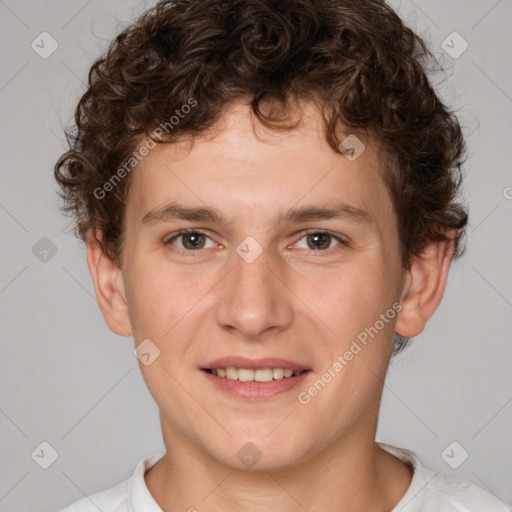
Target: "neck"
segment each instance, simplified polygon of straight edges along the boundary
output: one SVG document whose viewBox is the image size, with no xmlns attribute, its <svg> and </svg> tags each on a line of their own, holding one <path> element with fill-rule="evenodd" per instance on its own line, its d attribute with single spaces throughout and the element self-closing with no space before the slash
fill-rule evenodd
<svg viewBox="0 0 512 512">
<path fill-rule="evenodd" d="M 404 463 L 375 444 L 373 431 L 367 436 L 360 428 L 356 434 L 345 436 L 321 452 L 294 465 L 292 469 L 271 471 L 242 471 L 222 464 L 206 455 L 166 429 L 164 436 L 168 453 L 145 474 L 147 488 L 164 512 L 190 511 L 207 509 L 211 512 L 234 512 L 240 510 L 251 512 L 264 512 L 270 508 L 276 512 L 293 512 L 304 510 L 311 512 L 327 510 L 349 510 L 353 512 L 383 512 L 392 510 L 405 493 L 411 482 L 412 470 Z"/>
</svg>

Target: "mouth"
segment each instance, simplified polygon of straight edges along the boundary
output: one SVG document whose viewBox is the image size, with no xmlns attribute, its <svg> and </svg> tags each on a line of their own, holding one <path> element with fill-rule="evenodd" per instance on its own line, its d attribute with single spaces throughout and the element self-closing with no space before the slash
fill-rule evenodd
<svg viewBox="0 0 512 512">
<path fill-rule="evenodd" d="M 312 371 L 308 369 L 304 370 L 299 370 L 291 368 L 285 368 L 281 367 L 252 369 L 250 368 L 240 368 L 231 366 L 224 368 L 207 368 L 202 370 L 214 376 L 235 381 L 246 382 L 269 382 L 275 380 L 287 379 L 297 377 L 302 374 Z"/>
<path fill-rule="evenodd" d="M 274 358 L 268 358 L 253 360 L 241 357 L 225 357 L 208 363 L 200 368 L 207 379 L 215 388 L 237 398 L 253 400 L 264 399 L 269 399 L 286 392 L 292 390 L 301 384 L 309 373 L 314 370 L 299 363 L 287 360 Z"/>
</svg>

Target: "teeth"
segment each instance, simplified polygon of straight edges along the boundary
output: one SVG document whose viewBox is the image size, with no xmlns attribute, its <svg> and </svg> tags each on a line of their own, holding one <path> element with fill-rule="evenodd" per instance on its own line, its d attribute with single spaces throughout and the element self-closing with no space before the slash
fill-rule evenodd
<svg viewBox="0 0 512 512">
<path fill-rule="evenodd" d="M 284 369 L 280 368 L 276 368 L 274 369 L 273 370 L 273 378 L 277 380 L 280 379 L 282 379 L 284 376 Z"/>
<path fill-rule="evenodd" d="M 255 373 L 254 370 L 250 369 L 245 369 L 242 368 L 238 369 L 238 380 L 242 381 L 243 382 L 247 382 L 254 381 L 255 377 Z"/>
<path fill-rule="evenodd" d="M 257 369 L 254 373 L 254 380 L 258 382 L 268 382 L 272 380 L 273 380 L 273 370 L 271 369 Z"/>
<path fill-rule="evenodd" d="M 239 376 L 238 375 L 238 371 L 237 369 L 232 367 L 228 367 L 227 369 L 226 367 L 226 377 L 229 379 L 234 380 L 238 380 Z"/>
<path fill-rule="evenodd" d="M 242 382 L 268 382 L 272 380 L 278 380 L 284 378 L 301 375 L 302 371 L 294 371 L 293 369 L 277 368 L 268 368 L 253 370 L 253 369 L 229 367 L 224 369 L 220 368 L 211 370 L 212 374 L 223 378 L 227 378 L 231 380 L 238 380 Z"/>
</svg>

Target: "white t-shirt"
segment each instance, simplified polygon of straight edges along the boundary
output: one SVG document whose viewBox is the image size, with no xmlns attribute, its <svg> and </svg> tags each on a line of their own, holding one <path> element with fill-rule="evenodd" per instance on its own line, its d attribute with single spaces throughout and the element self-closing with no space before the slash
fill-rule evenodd
<svg viewBox="0 0 512 512">
<path fill-rule="evenodd" d="M 424 468 L 417 456 L 414 452 L 382 443 L 376 443 L 382 448 L 394 455 L 404 462 L 412 466 L 414 471 L 412 480 L 408 489 L 403 497 L 391 512 L 510 512 L 512 509 L 495 496 L 469 481 L 449 476 Z M 153 498 L 146 486 L 143 474 L 165 455 L 165 449 L 143 459 L 138 463 L 132 476 L 126 480 L 110 489 L 82 498 L 60 512 L 124 512 L 163 512 Z"/>
</svg>

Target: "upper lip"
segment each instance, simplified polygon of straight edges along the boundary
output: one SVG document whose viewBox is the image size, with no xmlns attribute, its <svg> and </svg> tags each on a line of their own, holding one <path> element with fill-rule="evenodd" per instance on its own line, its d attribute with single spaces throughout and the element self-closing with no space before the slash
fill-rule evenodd
<svg viewBox="0 0 512 512">
<path fill-rule="evenodd" d="M 213 369 L 230 367 L 252 369 L 276 368 L 291 369 L 301 371 L 310 369 L 309 367 L 293 361 L 277 358 L 269 358 L 249 359 L 244 357 L 232 356 L 227 356 L 207 363 L 202 369 Z"/>
</svg>

